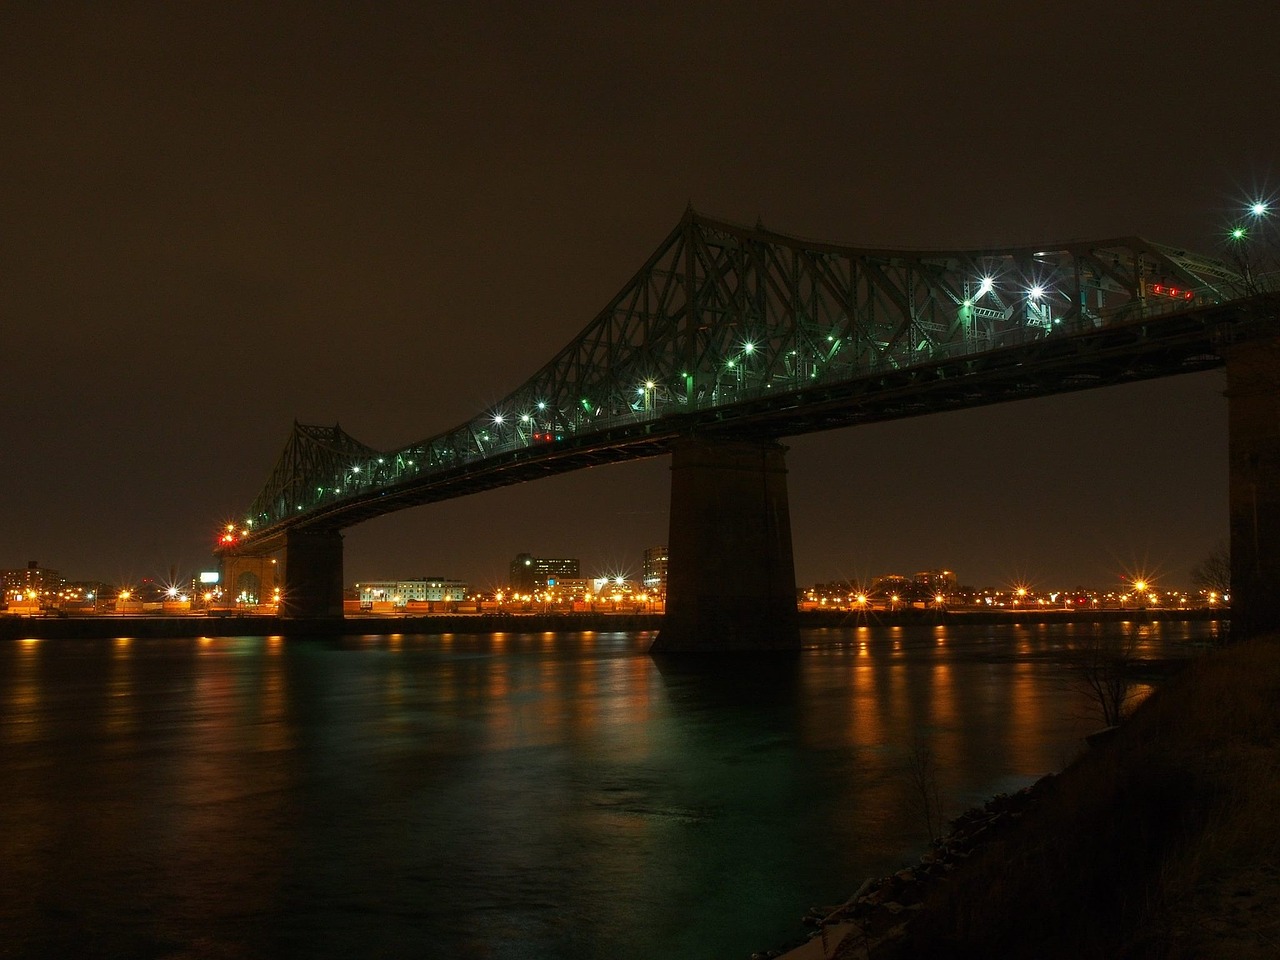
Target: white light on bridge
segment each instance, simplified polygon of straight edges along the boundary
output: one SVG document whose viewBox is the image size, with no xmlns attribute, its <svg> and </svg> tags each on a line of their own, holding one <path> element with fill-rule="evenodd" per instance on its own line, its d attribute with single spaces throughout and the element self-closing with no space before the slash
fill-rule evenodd
<svg viewBox="0 0 1280 960">
<path fill-rule="evenodd" d="M 1030 298 L 1034 300 L 1038 300 L 1043 298 L 1045 292 L 1043 286 L 1037 285 L 1030 289 L 1029 294 Z"/>
<path fill-rule="evenodd" d="M 1265 216 L 1269 211 L 1269 207 L 1267 203 L 1263 201 L 1257 201 L 1250 205 L 1250 212 L 1257 217 Z"/>
</svg>

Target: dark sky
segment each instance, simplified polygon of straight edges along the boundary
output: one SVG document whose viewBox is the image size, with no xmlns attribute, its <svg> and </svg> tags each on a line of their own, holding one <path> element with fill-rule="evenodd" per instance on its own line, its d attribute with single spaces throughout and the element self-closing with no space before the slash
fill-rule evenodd
<svg viewBox="0 0 1280 960">
<path fill-rule="evenodd" d="M 1278 187 L 1280 6 L 1273 3 L 657 3 L 641 4 L 231 3 L 67 3 L 33 0 L 0 5 L 0 568 L 37 559 L 71 577 L 119 580 L 208 568 L 214 528 L 245 510 L 264 482 L 295 420 L 341 426 L 377 448 L 397 447 L 453 427 L 516 387 L 592 320 L 692 204 L 703 213 L 797 235 L 861 245 L 942 248 L 1137 235 L 1212 252 L 1228 219 L 1251 195 Z M 1226 536 L 1226 426 L 1222 374 L 1212 373 L 793 439 L 787 461 L 799 582 L 947 566 L 971 584 L 1107 585 L 1140 568 L 1172 584 Z M 667 540 L 668 463 L 662 459 L 601 468 L 396 514 L 347 531 L 346 579 L 436 574 L 497 583 L 515 552 L 581 557 L 584 573 L 638 570 L 643 548 Z"/>
</svg>

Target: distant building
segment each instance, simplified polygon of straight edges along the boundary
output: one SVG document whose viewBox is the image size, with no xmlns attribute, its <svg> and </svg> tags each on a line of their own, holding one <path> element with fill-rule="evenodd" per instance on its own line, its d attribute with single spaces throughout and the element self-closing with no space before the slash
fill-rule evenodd
<svg viewBox="0 0 1280 960">
<path fill-rule="evenodd" d="M 355 590 L 361 604 L 390 603 L 396 606 L 404 606 L 411 601 L 459 601 L 465 598 L 467 593 L 467 582 L 439 577 L 427 577 L 422 579 L 362 582 L 355 585 Z"/>
<path fill-rule="evenodd" d="M 915 581 L 904 576 L 896 574 L 877 576 L 872 582 L 870 589 L 870 595 L 879 601 L 908 602 L 915 599 L 922 589 Z"/>
<path fill-rule="evenodd" d="M 551 594 L 553 599 L 562 601 L 571 600 L 583 600 L 587 594 L 591 592 L 593 583 L 590 579 L 576 578 L 557 578 L 555 584 L 547 586 L 547 592 Z"/>
<path fill-rule="evenodd" d="M 6 602 L 24 599 L 37 600 L 56 596 L 62 590 L 63 580 L 56 570 L 40 567 L 39 562 L 32 559 L 25 568 L 0 571 L 3 591 L 3 598 Z"/>
<path fill-rule="evenodd" d="M 642 581 L 646 591 L 665 595 L 667 586 L 668 562 L 668 547 L 664 545 L 650 548 L 645 551 L 642 572 Z"/>
<path fill-rule="evenodd" d="M 958 582 L 955 572 L 948 570 L 933 570 L 915 573 L 913 580 L 923 592 L 930 596 L 944 595 L 945 596 L 955 594 L 958 590 Z"/>
<path fill-rule="evenodd" d="M 580 577 L 579 562 L 577 558 L 538 558 L 526 553 L 521 553 L 511 562 L 509 570 L 509 586 L 515 593 L 531 593 L 544 590 L 549 586 L 555 586 L 560 580 L 575 580 Z"/>
</svg>

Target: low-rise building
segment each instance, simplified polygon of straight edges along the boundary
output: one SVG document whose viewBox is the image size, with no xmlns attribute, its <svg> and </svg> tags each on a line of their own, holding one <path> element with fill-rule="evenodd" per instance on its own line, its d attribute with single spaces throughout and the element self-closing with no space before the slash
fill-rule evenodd
<svg viewBox="0 0 1280 960">
<path fill-rule="evenodd" d="M 362 605 L 388 603 L 401 608 L 411 602 L 461 601 L 467 596 L 467 582 L 440 577 L 425 577 L 420 579 L 388 580 L 363 582 L 355 584 L 355 592 Z"/>
</svg>

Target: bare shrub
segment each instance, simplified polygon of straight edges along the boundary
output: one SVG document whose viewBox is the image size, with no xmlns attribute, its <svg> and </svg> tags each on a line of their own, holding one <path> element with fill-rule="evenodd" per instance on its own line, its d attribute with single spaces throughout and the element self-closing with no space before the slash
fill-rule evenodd
<svg viewBox="0 0 1280 960">
<path fill-rule="evenodd" d="M 1077 651 L 1076 682 L 1097 710 L 1105 726 L 1116 726 L 1123 720 L 1127 713 L 1134 686 L 1132 675 L 1141 633 L 1138 624 L 1129 624 L 1122 635 L 1110 635 L 1103 624 L 1097 624 L 1090 636 Z"/>
<path fill-rule="evenodd" d="M 927 839 L 931 842 L 941 836 L 944 819 L 938 779 L 937 761 L 929 741 L 922 736 L 917 736 L 914 740 L 908 757 L 906 774 L 911 793 L 910 804 L 928 833 Z"/>
</svg>

